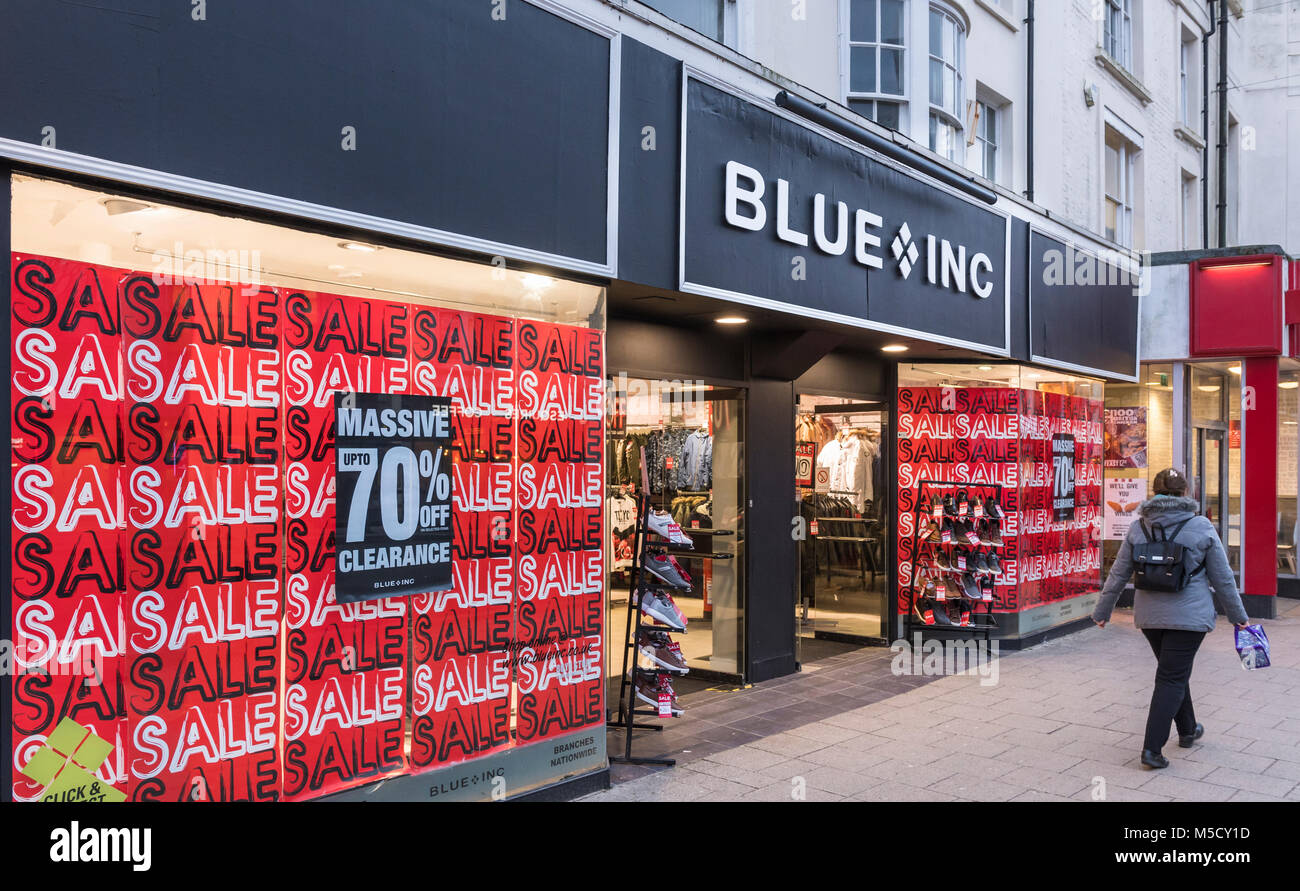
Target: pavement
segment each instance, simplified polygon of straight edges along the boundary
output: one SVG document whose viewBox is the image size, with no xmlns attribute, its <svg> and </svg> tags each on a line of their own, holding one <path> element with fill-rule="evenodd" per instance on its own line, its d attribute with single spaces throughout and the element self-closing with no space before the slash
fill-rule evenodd
<svg viewBox="0 0 1300 891">
<path fill-rule="evenodd" d="M 746 688 L 704 687 L 681 698 L 685 715 L 665 722 L 664 732 L 634 731 L 633 754 L 677 758 L 671 769 L 611 763 L 612 788 L 583 798 L 589 801 L 1300 801 L 1300 600 L 1279 599 L 1279 619 L 1263 623 L 1272 645 L 1272 667 L 1244 671 L 1233 647 L 1231 626 L 1221 617 L 1198 654 L 1191 684 L 1197 717 L 1207 733 L 1192 749 L 1179 748 L 1175 734 L 1164 750 L 1171 767 L 1154 771 L 1142 768 L 1138 761 L 1155 666 L 1149 646 L 1132 624 L 1132 610 L 1118 610 L 1106 629 L 1090 627 L 1018 652 L 1005 651 L 980 671 L 939 676 L 897 675 L 890 666 L 896 655 L 886 648 L 838 649 L 805 663 L 803 672 Z M 624 752 L 624 731 L 609 731 L 610 755 Z"/>
</svg>

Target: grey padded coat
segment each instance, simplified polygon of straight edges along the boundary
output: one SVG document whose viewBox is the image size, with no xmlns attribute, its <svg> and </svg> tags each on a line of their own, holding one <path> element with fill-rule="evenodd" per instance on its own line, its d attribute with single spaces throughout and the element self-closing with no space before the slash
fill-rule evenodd
<svg viewBox="0 0 1300 891">
<path fill-rule="evenodd" d="M 1134 619 L 1136 628 L 1167 629 L 1208 632 L 1213 630 L 1216 616 L 1215 600 L 1233 624 L 1245 624 L 1249 621 L 1240 597 L 1225 551 L 1214 526 L 1207 518 L 1197 515 L 1198 504 L 1195 499 L 1183 496 L 1156 495 L 1140 504 L 1139 513 L 1148 526 L 1155 524 L 1170 530 L 1179 523 L 1188 520 L 1174 540 L 1183 545 L 1187 569 L 1192 570 L 1204 564 L 1205 569 L 1195 574 L 1181 592 L 1135 590 Z M 1115 604 L 1133 573 L 1132 546 L 1146 541 L 1141 525 L 1135 521 L 1130 527 L 1101 593 L 1092 617 L 1096 622 L 1109 621 Z"/>
</svg>

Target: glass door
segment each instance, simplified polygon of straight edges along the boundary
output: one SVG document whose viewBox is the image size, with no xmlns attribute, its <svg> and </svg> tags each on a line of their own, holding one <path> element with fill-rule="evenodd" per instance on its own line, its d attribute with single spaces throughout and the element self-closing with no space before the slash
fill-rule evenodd
<svg viewBox="0 0 1300 891">
<path fill-rule="evenodd" d="M 888 574 L 886 560 L 890 513 L 884 450 L 890 433 L 887 403 L 801 394 L 796 415 L 796 504 L 799 520 L 794 531 L 799 555 L 799 591 L 796 620 L 800 638 L 875 644 L 884 644 L 889 633 L 887 604 Z"/>
<path fill-rule="evenodd" d="M 1238 542 L 1231 540 L 1228 522 L 1227 492 L 1223 482 L 1226 478 L 1226 465 L 1225 431 L 1214 428 L 1197 427 L 1194 432 L 1192 465 L 1194 473 L 1195 494 L 1201 513 L 1212 522 L 1230 553 L 1237 547 Z"/>
</svg>

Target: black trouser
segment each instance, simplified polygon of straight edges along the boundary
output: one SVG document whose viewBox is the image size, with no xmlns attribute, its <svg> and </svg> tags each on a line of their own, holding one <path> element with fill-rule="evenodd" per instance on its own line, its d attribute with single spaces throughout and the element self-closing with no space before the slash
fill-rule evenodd
<svg viewBox="0 0 1300 891">
<path fill-rule="evenodd" d="M 1189 684 L 1195 656 L 1206 632 L 1163 629 L 1144 629 L 1143 632 L 1157 658 L 1158 663 L 1145 734 L 1144 748 L 1158 753 L 1169 740 L 1171 721 L 1175 724 L 1180 735 L 1188 735 L 1194 732 L 1196 724 Z"/>
</svg>

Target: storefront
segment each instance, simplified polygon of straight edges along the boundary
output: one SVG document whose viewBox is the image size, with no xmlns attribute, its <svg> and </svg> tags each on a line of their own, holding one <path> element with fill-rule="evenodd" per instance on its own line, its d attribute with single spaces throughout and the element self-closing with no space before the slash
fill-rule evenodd
<svg viewBox="0 0 1300 891">
<path fill-rule="evenodd" d="M 512 4 L 504 21 L 449 7 L 436 24 L 402 4 L 382 4 L 361 36 L 297 9 L 238 11 L 220 28 L 195 28 L 178 12 L 160 18 L 157 45 L 121 13 L 85 8 L 35 18 L 55 35 L 96 29 L 132 63 L 113 56 L 114 102 L 81 101 L 110 60 L 89 53 L 51 60 L 12 36 L 0 46 L 22 73 L 0 129 L 1 222 L 12 260 L 6 286 L 13 463 L 4 621 L 21 653 L 19 674 L 5 677 L 6 793 L 27 801 L 52 788 L 43 765 L 60 756 L 129 799 L 507 799 L 604 782 L 605 725 L 626 652 L 628 506 L 642 496 L 706 544 L 679 565 L 692 584 L 677 603 L 691 624 L 680 650 L 695 676 L 752 684 L 797 671 L 810 641 L 884 645 L 909 627 L 929 541 L 917 543 L 924 485 L 996 487 L 1004 516 L 970 547 L 972 566 L 983 556 L 996 636 L 1014 647 L 1079 623 L 1099 580 L 1102 382 L 1135 381 L 1137 301 L 1127 280 L 1074 276 L 1076 258 L 1113 273 L 1127 258 L 1101 260 L 1106 245 L 923 158 L 887 158 L 855 135 L 800 116 L 757 71 L 723 65 L 640 24 L 583 18 L 541 1 Z M 433 96 L 431 114 L 415 116 L 385 70 L 322 71 L 318 49 L 360 40 L 379 58 L 402 58 L 410 94 Z M 241 127 L 195 102 L 210 58 L 230 59 Z M 314 133 L 297 108 L 340 114 L 338 133 Z M 89 732 L 112 748 L 95 765 L 76 760 Z"/>
<path fill-rule="evenodd" d="M 1217 525 L 1250 615 L 1269 619 L 1276 615 L 1276 596 L 1300 596 L 1296 572 L 1297 434 L 1297 361 L 1296 266 L 1277 246 L 1245 246 L 1236 248 L 1154 255 L 1142 325 L 1142 379 L 1139 386 L 1110 388 L 1107 394 L 1108 430 L 1132 440 L 1115 444 L 1115 467 L 1116 502 L 1124 508 L 1137 496 L 1120 498 L 1120 485 L 1143 491 L 1149 477 L 1168 465 L 1186 468 L 1202 513 Z"/>
</svg>

